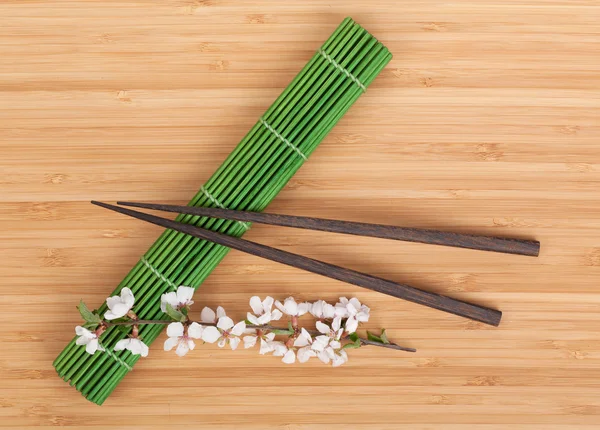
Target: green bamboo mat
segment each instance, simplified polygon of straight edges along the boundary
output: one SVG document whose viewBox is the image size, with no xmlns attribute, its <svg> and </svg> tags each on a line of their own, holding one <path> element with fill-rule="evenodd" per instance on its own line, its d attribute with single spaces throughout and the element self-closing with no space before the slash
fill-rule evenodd
<svg viewBox="0 0 600 430">
<path fill-rule="evenodd" d="M 243 139 L 216 172 L 190 202 L 190 206 L 215 206 L 242 210 L 261 211 L 270 203 L 333 127 L 391 59 L 390 51 L 350 18 L 346 18 Z M 165 317 L 160 310 L 160 295 L 181 285 L 199 287 L 230 249 L 167 229 L 145 254 L 110 295 L 117 295 L 125 285 L 132 290 L 136 298 L 135 310 L 140 319 L 160 319 Z M 112 352 L 112 347 L 127 335 L 114 327 L 103 333 L 101 341 L 108 351 L 87 355 L 84 347 L 75 345 L 75 338 L 66 346 L 53 363 L 60 377 L 67 381 L 92 402 L 102 404 L 139 359 L 128 351 Z M 250 227 L 246 223 L 185 215 L 176 220 L 239 237 Z M 157 338 L 164 326 L 149 326 L 140 327 L 140 336 L 148 345 Z M 102 315 L 107 310 L 104 303 L 99 310 Z"/>
</svg>

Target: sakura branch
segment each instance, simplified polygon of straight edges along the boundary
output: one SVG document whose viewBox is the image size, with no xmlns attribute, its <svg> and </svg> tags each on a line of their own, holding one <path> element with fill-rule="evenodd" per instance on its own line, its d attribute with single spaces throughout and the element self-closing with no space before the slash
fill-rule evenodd
<svg viewBox="0 0 600 430">
<path fill-rule="evenodd" d="M 196 347 L 196 342 L 215 343 L 222 348 L 228 345 L 234 351 L 242 342 L 245 348 L 258 347 L 260 355 L 271 353 L 289 364 L 297 362 L 304 363 L 314 356 L 326 364 L 330 363 L 335 367 L 345 364 L 348 360 L 347 350 L 369 345 L 411 352 L 416 350 L 390 343 L 383 329 L 379 335 L 367 332 L 367 338 L 359 337 L 356 332 L 361 323 L 368 322 L 371 310 L 355 298 L 349 300 L 343 296 L 335 306 L 322 300 L 312 303 L 306 302 L 298 303 L 291 296 L 282 303 L 268 296 L 263 300 L 254 295 L 250 300 L 251 312 L 247 312 L 246 319 L 236 323 L 220 305 L 215 311 L 208 307 L 203 307 L 198 322 L 189 317 L 194 289 L 181 285 L 176 292 L 162 294 L 160 309 L 168 319 L 148 320 L 139 319 L 134 311 L 135 298 L 130 288 L 123 288 L 119 296 L 109 297 L 106 302 L 108 309 L 102 318 L 96 311 L 90 311 L 82 301 L 77 307 L 86 323 L 82 326 L 77 326 L 75 330 L 78 336 L 76 343 L 84 346 L 89 354 L 104 350 L 108 347 L 102 344 L 101 337 L 108 327 L 118 326 L 127 331 L 129 337 L 119 340 L 112 349 L 116 351 L 127 350 L 131 353 L 145 357 L 149 352 L 139 333 L 139 326 L 154 324 L 167 325 L 167 339 L 164 344 L 164 351 L 174 350 L 178 356 L 184 356 Z M 315 329 L 308 329 L 300 324 L 300 320 L 309 315 L 313 317 Z M 286 327 L 272 324 L 285 316 L 289 320 Z"/>
</svg>

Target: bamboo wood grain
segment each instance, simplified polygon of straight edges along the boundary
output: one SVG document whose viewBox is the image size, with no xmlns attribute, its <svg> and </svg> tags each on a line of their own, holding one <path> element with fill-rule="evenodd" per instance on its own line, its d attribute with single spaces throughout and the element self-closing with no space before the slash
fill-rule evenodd
<svg viewBox="0 0 600 430">
<path fill-rule="evenodd" d="M 308 217 L 232 210 L 215 208 L 118 201 L 119 205 L 192 215 L 203 216 L 232 220 L 313 230 L 340 233 L 353 235 L 448 246 L 478 250 L 538 257 L 541 243 L 533 240 L 513 239 L 478 235 L 456 233 L 436 230 L 400 227 L 391 225 L 383 225 Z"/>
<path fill-rule="evenodd" d="M 0 408 L 2 430 L 74 429 L 163 430 L 186 427 L 201 430 L 591 430 L 600 429 L 600 295 L 600 163 L 598 114 L 600 106 L 600 11 L 597 0 L 479 0 L 401 2 L 390 0 L 251 0 L 5 1 L 0 2 Z M 376 348 L 351 350 L 348 366 L 332 369 L 315 362 L 291 366 L 252 350 L 227 350 L 200 344 L 184 358 L 162 351 L 162 334 L 101 408 L 91 403 L 57 377 L 51 363 L 81 323 L 74 303 L 100 304 L 157 237 L 158 227 L 89 205 L 90 198 L 105 201 L 133 199 L 184 205 L 213 172 L 342 19 L 349 14 L 384 41 L 395 57 L 269 207 L 269 212 L 536 239 L 544 244 L 538 259 L 257 225 L 244 238 L 505 311 L 498 329 L 232 250 L 197 293 L 192 313 L 197 317 L 203 307 L 223 305 L 233 319 L 245 317 L 251 295 L 331 301 L 354 295 L 373 310 L 367 331 L 385 327 L 390 339 L 419 350 L 412 355 Z"/>
<path fill-rule="evenodd" d="M 231 236 L 137 211 L 97 201 L 91 201 L 95 205 L 164 227 L 250 254 L 345 282 L 395 297 L 494 326 L 499 326 L 502 315 L 500 311 L 476 305 L 419 289 L 324 262 Z"/>
</svg>

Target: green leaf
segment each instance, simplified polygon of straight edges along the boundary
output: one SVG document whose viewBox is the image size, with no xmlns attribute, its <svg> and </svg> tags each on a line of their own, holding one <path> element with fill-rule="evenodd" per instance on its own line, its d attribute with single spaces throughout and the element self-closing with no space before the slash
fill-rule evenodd
<svg viewBox="0 0 600 430">
<path fill-rule="evenodd" d="M 180 309 L 180 312 L 187 317 L 188 313 L 188 308 L 189 307 L 185 306 L 184 307 Z"/>
<path fill-rule="evenodd" d="M 178 310 L 174 309 L 168 302 L 166 305 L 166 314 L 170 317 L 175 321 L 184 322 L 188 319 L 187 318 L 183 313 Z"/>
<path fill-rule="evenodd" d="M 356 349 L 361 347 L 361 343 L 359 339 L 357 342 L 348 343 L 343 346 L 342 349 Z"/>
<path fill-rule="evenodd" d="M 95 330 L 98 326 L 98 324 L 96 323 L 86 322 L 82 327 L 91 331 Z"/>
<path fill-rule="evenodd" d="M 294 333 L 293 330 L 277 329 L 273 329 L 270 331 L 274 333 L 277 335 L 291 335 Z"/>
<path fill-rule="evenodd" d="M 386 344 L 390 344 L 390 343 L 385 332 L 387 331 L 384 329 L 383 328 L 380 336 L 380 340 L 381 338 L 382 343 Z"/>
<path fill-rule="evenodd" d="M 382 339 L 379 337 L 375 335 L 368 331 L 367 332 L 367 336 L 368 340 L 380 343 L 384 343 Z"/>
<path fill-rule="evenodd" d="M 352 342 L 345 345 L 344 345 L 342 349 L 353 349 L 360 348 L 362 345 L 361 339 L 359 337 L 356 333 L 353 333 L 348 336 L 348 338 L 353 341 Z"/>
<path fill-rule="evenodd" d="M 81 300 L 77 308 L 81 315 L 84 320 L 89 323 L 94 323 L 97 325 L 101 323 L 102 321 L 100 317 L 96 314 L 90 311 L 89 309 L 82 300 Z"/>
<path fill-rule="evenodd" d="M 295 332 L 294 331 L 294 329 L 291 322 L 288 323 L 288 328 L 291 333 Z"/>
</svg>

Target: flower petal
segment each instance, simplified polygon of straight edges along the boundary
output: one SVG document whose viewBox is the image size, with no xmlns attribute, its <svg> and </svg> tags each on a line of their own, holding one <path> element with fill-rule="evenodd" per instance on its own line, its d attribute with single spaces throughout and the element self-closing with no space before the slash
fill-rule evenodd
<svg viewBox="0 0 600 430">
<path fill-rule="evenodd" d="M 187 342 L 179 342 L 176 350 L 176 354 L 181 357 L 186 355 L 187 354 L 189 350 L 189 346 Z"/>
<path fill-rule="evenodd" d="M 269 296 L 268 295 L 262 303 L 263 311 L 266 312 L 271 312 L 274 301 L 273 297 Z"/>
<path fill-rule="evenodd" d="M 86 352 L 93 355 L 96 351 L 98 348 L 99 344 L 98 339 L 91 339 L 87 345 L 86 346 Z"/>
<path fill-rule="evenodd" d="M 295 353 L 293 350 L 288 350 L 285 354 L 282 359 L 282 363 L 283 362 L 287 364 L 291 364 L 295 363 L 296 358 Z"/>
<path fill-rule="evenodd" d="M 312 304 L 310 309 L 309 312 L 316 318 L 321 318 L 323 315 L 323 311 L 324 303 L 326 303 L 322 300 L 318 300 Z"/>
<path fill-rule="evenodd" d="M 133 294 L 131 290 L 127 287 L 126 287 L 122 289 L 120 294 L 122 302 L 130 309 L 134 304 L 135 303 L 135 299 Z"/>
<path fill-rule="evenodd" d="M 237 348 L 240 342 L 240 338 L 236 337 L 237 338 L 230 338 L 229 341 L 230 346 L 232 350 L 238 349 Z"/>
<path fill-rule="evenodd" d="M 216 314 L 217 318 L 220 318 L 226 316 L 226 313 L 223 307 L 219 306 L 217 308 Z"/>
<path fill-rule="evenodd" d="M 265 341 L 264 339 L 261 339 L 260 346 L 259 354 L 262 355 L 266 354 L 267 353 L 272 352 L 274 348 L 273 347 L 269 341 Z"/>
<path fill-rule="evenodd" d="M 76 345 L 86 345 L 93 339 L 82 336 L 81 336 L 76 339 Z"/>
<path fill-rule="evenodd" d="M 315 357 L 317 354 L 316 352 L 310 349 L 310 347 L 305 347 L 298 350 L 297 355 L 298 360 L 300 363 L 304 363 L 308 361 L 311 357 Z"/>
<path fill-rule="evenodd" d="M 268 324 L 271 320 L 271 314 L 272 313 L 268 312 L 263 314 L 258 318 L 258 325 L 263 325 Z"/>
<path fill-rule="evenodd" d="M 305 314 L 309 311 L 311 307 L 311 303 L 305 302 L 297 305 L 297 315 L 300 316 Z"/>
<path fill-rule="evenodd" d="M 297 315 L 298 311 L 298 305 L 294 299 L 295 298 L 289 297 L 284 301 L 284 308 L 283 312 L 288 314 L 289 315 L 293 316 Z"/>
<path fill-rule="evenodd" d="M 346 306 L 349 302 L 349 300 L 345 297 L 340 297 L 339 299 L 339 303 L 337 303 L 343 305 L 343 307 L 347 307 Z"/>
<path fill-rule="evenodd" d="M 272 321 L 276 321 L 280 319 L 283 315 L 281 311 L 277 309 L 276 309 L 271 312 L 271 319 Z"/>
<path fill-rule="evenodd" d="M 108 320 L 110 320 L 120 318 L 124 316 L 128 313 L 131 308 L 131 307 L 123 303 L 116 303 L 110 310 L 106 312 L 104 318 Z"/>
<path fill-rule="evenodd" d="M 234 336 L 239 336 L 243 334 L 245 330 L 246 326 L 245 321 L 239 321 L 231 330 L 231 334 L 236 335 Z"/>
<path fill-rule="evenodd" d="M 104 315 L 104 319 L 109 320 L 111 320 L 116 319 L 121 317 L 115 314 L 110 310 L 108 310 Z"/>
<path fill-rule="evenodd" d="M 342 318 L 338 316 L 334 318 L 331 326 L 332 330 L 336 332 L 341 328 L 341 322 Z"/>
<path fill-rule="evenodd" d="M 316 327 L 319 332 L 325 335 L 329 335 L 331 331 L 331 328 L 326 324 L 321 321 L 317 321 L 316 323 Z"/>
<path fill-rule="evenodd" d="M 348 359 L 346 351 L 341 350 L 343 351 L 339 351 L 339 353 L 334 355 L 332 359 L 332 365 L 333 367 L 337 367 L 342 365 L 346 363 Z"/>
<path fill-rule="evenodd" d="M 164 343 L 164 349 L 165 351 L 169 351 L 173 349 L 179 342 L 179 338 L 175 337 L 169 337 Z"/>
<path fill-rule="evenodd" d="M 345 331 L 348 333 L 355 333 L 358 327 L 358 321 L 355 317 L 351 317 L 346 320 L 345 327 Z"/>
<path fill-rule="evenodd" d="M 166 305 L 167 303 L 171 305 L 172 307 L 176 308 L 178 303 L 177 300 L 177 296 L 175 292 L 170 292 L 168 293 L 162 294 L 161 299 L 161 310 L 162 312 L 166 312 Z"/>
<path fill-rule="evenodd" d="M 200 339 L 202 336 L 202 334 L 204 327 L 199 324 L 196 322 L 192 322 L 188 327 L 188 337 L 195 339 Z"/>
<path fill-rule="evenodd" d="M 131 338 L 127 348 L 131 353 L 136 355 L 140 355 L 142 350 L 141 341 L 138 339 Z"/>
<path fill-rule="evenodd" d="M 234 324 L 233 320 L 229 317 L 225 316 L 221 317 L 220 317 L 217 323 L 217 327 L 222 330 L 227 330 L 231 329 L 234 325 Z"/>
<path fill-rule="evenodd" d="M 269 342 L 269 347 L 272 348 L 274 357 L 275 356 L 284 356 L 288 349 L 283 342 L 277 341 L 271 341 L 273 342 Z"/>
<path fill-rule="evenodd" d="M 317 356 L 323 363 L 328 364 L 330 361 L 330 357 L 324 350 L 317 353 Z"/>
<path fill-rule="evenodd" d="M 126 349 L 129 344 L 130 339 L 123 339 L 119 341 L 116 344 L 113 349 L 116 351 L 120 351 Z"/>
<path fill-rule="evenodd" d="M 90 331 L 85 328 L 80 326 L 76 326 L 75 329 L 76 334 L 85 338 L 91 339 L 96 337 L 95 333 L 90 332 Z"/>
<path fill-rule="evenodd" d="M 333 319 L 335 316 L 335 308 L 333 305 L 326 303 L 325 304 L 323 310 L 323 318 L 329 319 Z"/>
<path fill-rule="evenodd" d="M 191 301 L 192 298 L 195 291 L 194 288 L 185 286 L 179 286 L 177 290 L 177 300 L 179 304 L 184 304 Z"/>
<path fill-rule="evenodd" d="M 359 322 L 366 322 L 368 321 L 370 316 L 369 311 L 362 310 L 356 314 L 355 317 Z M 367 307 L 363 305 L 363 309 Z"/>
<path fill-rule="evenodd" d="M 171 322 L 167 327 L 167 336 L 172 337 L 182 337 L 184 333 L 184 327 L 182 323 L 180 322 Z"/>
<path fill-rule="evenodd" d="M 334 310 L 335 316 L 338 317 L 346 318 L 348 315 L 348 310 L 346 307 L 346 305 L 338 303 L 335 307 Z"/>
<path fill-rule="evenodd" d="M 304 347 L 311 344 L 312 343 L 312 339 L 309 333 L 303 328 L 302 329 L 301 333 L 295 340 L 293 346 L 298 347 Z"/>
<path fill-rule="evenodd" d="M 274 302 L 275 307 L 280 310 L 280 311 L 285 313 L 285 308 L 283 304 L 279 301 L 278 300 Z"/>
<path fill-rule="evenodd" d="M 213 326 L 207 326 L 209 327 L 205 327 L 203 331 L 201 336 L 203 341 L 207 342 L 208 343 L 213 343 L 217 341 L 221 336 L 221 334 L 217 328 Z"/>
<path fill-rule="evenodd" d="M 149 346 L 144 343 L 140 341 L 141 345 L 141 354 L 139 354 L 143 357 L 147 357 L 149 352 Z"/>
<path fill-rule="evenodd" d="M 276 334 L 271 332 L 272 333 L 268 333 L 264 335 L 264 338 L 268 340 L 268 341 L 272 341 L 275 338 Z"/>
<path fill-rule="evenodd" d="M 323 351 L 328 345 L 331 339 L 327 336 L 323 335 L 321 336 L 317 336 L 313 341 L 311 348 L 316 351 L 319 352 Z"/>
<path fill-rule="evenodd" d="M 227 339 L 225 338 L 221 338 L 218 342 L 218 344 L 217 342 L 218 347 L 223 348 L 227 343 Z"/>
<path fill-rule="evenodd" d="M 357 311 L 361 308 L 362 305 L 360 301 L 355 297 L 354 297 L 349 300 L 349 304 L 353 306 Z"/>
<path fill-rule="evenodd" d="M 202 322 L 209 323 L 214 323 L 216 320 L 216 315 L 214 311 L 208 307 L 204 307 L 202 311 L 201 312 L 200 318 Z"/>
<path fill-rule="evenodd" d="M 244 348 L 246 348 L 247 349 L 255 346 L 258 338 L 256 337 L 258 336 L 245 336 L 244 338 L 243 336 Z"/>
<path fill-rule="evenodd" d="M 262 303 L 259 297 L 257 296 L 251 296 L 249 303 L 255 315 L 261 315 L 264 311 Z"/>
<path fill-rule="evenodd" d="M 111 309 L 117 304 L 122 303 L 121 297 L 117 296 L 112 296 L 108 298 L 107 297 L 106 301 L 108 308 Z"/>
<path fill-rule="evenodd" d="M 247 314 L 247 318 L 250 323 L 254 325 L 261 325 L 258 318 L 254 315 L 252 313 L 248 312 Z"/>
</svg>

